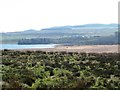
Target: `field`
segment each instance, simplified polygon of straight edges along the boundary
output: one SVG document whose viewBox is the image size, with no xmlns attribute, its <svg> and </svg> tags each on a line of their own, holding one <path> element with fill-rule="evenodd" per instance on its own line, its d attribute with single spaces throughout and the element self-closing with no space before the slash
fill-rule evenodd
<svg viewBox="0 0 120 90">
<path fill-rule="evenodd" d="M 33 89 L 38 90 L 41 88 L 43 88 L 47 90 L 51 90 L 51 88 L 58 88 L 62 90 L 64 88 L 70 88 L 84 90 L 89 90 L 93 88 L 97 88 L 99 90 L 114 90 L 112 89 L 118 90 L 120 87 L 120 53 L 113 52 L 101 53 L 93 53 L 77 52 L 73 51 L 75 52 L 58 51 L 60 52 L 54 51 L 55 52 L 49 51 L 40 51 L 40 49 L 38 50 L 3 50 L 2 53 L 2 65 L 1 69 L 3 73 L 2 74 L 2 78 L 3 80 L 2 85 L 2 89 L 4 90 L 17 88 L 21 90 L 22 89 L 29 88 Z M 65 46 L 63 46 L 68 49 L 70 48 Z M 60 46 L 55 48 L 60 49 Z"/>
</svg>

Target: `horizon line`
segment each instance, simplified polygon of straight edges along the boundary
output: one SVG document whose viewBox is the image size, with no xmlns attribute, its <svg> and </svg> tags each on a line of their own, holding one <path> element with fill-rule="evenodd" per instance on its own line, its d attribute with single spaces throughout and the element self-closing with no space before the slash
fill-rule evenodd
<svg viewBox="0 0 120 90">
<path fill-rule="evenodd" d="M 32 30 L 36 31 L 40 31 L 44 29 L 54 28 L 67 26 L 78 26 L 91 25 L 96 25 L 94 24 L 99 25 L 113 25 L 111 24 L 120 25 L 117 23 L 85 23 L 87 24 L 83 24 L 77 25 L 79 24 L 73 25 L 66 25 L 54 26 L 44 28 L 38 29 L 40 30 L 34 29 L 29 29 L 17 31 L 9 31 L 11 32 L 7 31 L 3 32 L 4 31 L 1 32 L 0 30 L 0 33 L 8 33 L 21 32 Z"/>
</svg>

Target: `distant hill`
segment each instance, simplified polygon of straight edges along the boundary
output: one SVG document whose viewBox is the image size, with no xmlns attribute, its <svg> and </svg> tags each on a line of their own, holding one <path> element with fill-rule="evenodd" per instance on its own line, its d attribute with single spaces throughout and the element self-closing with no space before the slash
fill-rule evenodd
<svg viewBox="0 0 120 90">
<path fill-rule="evenodd" d="M 57 38 L 55 39 L 63 38 L 67 38 L 65 37 L 69 38 L 73 37 L 73 38 L 84 36 L 82 37 L 86 36 L 84 37 L 99 36 L 108 36 L 112 35 L 116 32 L 118 31 L 118 25 L 116 24 L 87 24 L 83 25 L 78 25 L 70 26 L 71 25 L 64 26 L 58 26 L 54 27 L 46 28 L 39 30 L 35 30 L 33 29 L 27 30 L 16 32 L 12 32 L 0 33 L 0 34 L 2 37 L 0 39 L 1 40 L 3 41 L 1 42 L 0 43 L 17 43 L 19 40 L 24 39 L 40 38 L 51 38 L 49 39 L 53 38 L 51 39 Z"/>
<path fill-rule="evenodd" d="M 74 33 L 81 34 L 85 34 L 90 35 L 91 34 L 103 36 L 108 35 L 114 34 L 113 33 L 118 30 L 118 24 L 84 24 L 86 25 L 81 25 L 67 26 L 57 26 L 59 27 L 55 26 L 57 27 L 45 28 L 43 30 L 42 28 L 41 33 L 69 33 L 73 34 Z"/>
<path fill-rule="evenodd" d="M 97 29 L 95 30 L 99 29 L 103 29 L 107 28 L 105 29 L 109 28 L 108 29 L 112 28 L 117 29 L 118 28 L 118 24 L 86 24 L 84 25 L 79 25 L 69 26 L 71 25 L 67 26 L 55 26 L 57 27 L 44 28 L 38 31 L 39 30 L 35 30 L 33 29 L 27 30 L 15 32 L 6 32 L 6 34 L 9 33 L 11 34 L 16 33 L 29 33 L 42 32 L 44 30 L 68 30 L 81 29 L 87 29 L 85 28 L 90 29 Z M 2 34 L 1 32 L 0 34 Z"/>
<path fill-rule="evenodd" d="M 84 24 L 86 25 L 82 25 L 68 26 L 59 26 L 57 27 L 45 28 L 41 30 L 69 30 L 67 29 L 71 30 L 76 28 L 76 29 L 80 28 L 78 29 L 83 28 L 117 28 L 118 26 L 118 24 Z"/>
</svg>

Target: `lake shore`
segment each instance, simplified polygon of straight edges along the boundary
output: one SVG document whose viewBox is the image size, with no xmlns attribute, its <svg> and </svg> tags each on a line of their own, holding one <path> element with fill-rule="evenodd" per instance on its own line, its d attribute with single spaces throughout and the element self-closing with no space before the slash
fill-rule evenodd
<svg viewBox="0 0 120 90">
<path fill-rule="evenodd" d="M 53 52 L 64 52 L 62 51 L 69 52 L 75 52 L 82 53 L 80 52 L 93 53 L 118 53 L 119 52 L 118 49 L 120 46 L 116 45 L 84 45 L 76 46 L 78 45 L 69 46 L 61 45 L 57 45 L 53 48 L 39 48 L 25 49 L 15 49 L 18 50 L 22 51 L 20 50 L 25 51 L 38 51 Z"/>
</svg>

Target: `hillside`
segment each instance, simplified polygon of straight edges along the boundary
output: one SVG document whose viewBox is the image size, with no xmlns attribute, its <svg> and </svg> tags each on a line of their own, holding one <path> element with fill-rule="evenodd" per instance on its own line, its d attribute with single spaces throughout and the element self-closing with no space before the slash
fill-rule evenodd
<svg viewBox="0 0 120 90">
<path fill-rule="evenodd" d="M 19 40 L 23 39 L 27 39 L 42 38 L 56 39 L 67 38 L 83 37 L 102 36 L 107 36 L 114 35 L 115 31 L 116 33 L 118 29 L 118 25 L 116 24 L 86 24 L 84 25 L 67 26 L 60 26 L 56 27 L 46 28 L 40 30 L 36 30 L 32 29 L 23 31 L 15 32 L 0 33 L 0 35 L 3 37 L 1 38 L 0 39 L 2 39 L 2 42 L 0 43 L 18 43 Z"/>
</svg>

